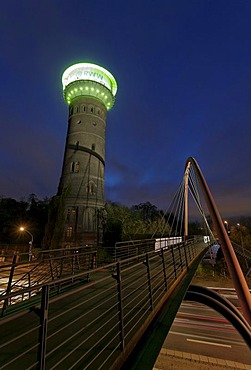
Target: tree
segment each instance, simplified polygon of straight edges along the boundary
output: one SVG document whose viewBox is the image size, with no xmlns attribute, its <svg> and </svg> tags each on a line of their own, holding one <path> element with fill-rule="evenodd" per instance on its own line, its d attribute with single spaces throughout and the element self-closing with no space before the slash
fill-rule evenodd
<svg viewBox="0 0 251 370">
<path fill-rule="evenodd" d="M 144 202 L 146 203 L 141 203 L 137 205 L 132 206 L 132 210 L 139 211 L 141 215 L 141 219 L 145 221 L 154 221 L 159 218 L 159 214 L 160 212 L 155 205 L 153 205 L 149 202 Z"/>
<path fill-rule="evenodd" d="M 17 230 L 21 223 L 26 223 L 28 218 L 27 216 L 28 202 L 24 201 L 23 200 L 19 202 L 14 199 L 10 198 L 1 198 L 0 201 L 0 242 L 3 244 L 10 244 L 17 241 L 18 237 Z"/>
<path fill-rule="evenodd" d="M 27 201 L 23 199 L 19 201 L 11 198 L 6 198 L 2 197 L 0 200 L 0 243 L 5 244 L 22 244 L 26 243 L 27 236 L 25 234 L 21 234 L 18 230 L 20 226 L 25 226 L 32 234 L 34 238 L 34 245 L 40 248 L 44 232 L 45 226 L 48 216 L 48 211 L 49 199 L 47 198 L 39 200 L 36 195 L 33 193 L 29 196 Z"/>
<path fill-rule="evenodd" d="M 146 238 L 158 237 L 168 235 L 170 228 L 163 215 L 158 209 L 149 202 L 136 205 L 130 208 L 113 202 L 106 202 L 107 221 L 104 239 L 106 246 L 111 246 L 120 241 L 131 240 Z"/>
</svg>

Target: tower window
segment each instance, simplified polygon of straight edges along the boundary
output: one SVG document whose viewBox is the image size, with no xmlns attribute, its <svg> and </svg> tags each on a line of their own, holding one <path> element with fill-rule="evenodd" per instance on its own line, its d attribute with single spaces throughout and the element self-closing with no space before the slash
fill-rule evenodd
<svg viewBox="0 0 251 370">
<path fill-rule="evenodd" d="M 81 120 L 79 120 L 78 119 L 77 124 L 80 124 L 81 122 Z"/>
<path fill-rule="evenodd" d="M 92 114 L 94 112 L 94 108 L 92 106 L 90 110 L 91 112 Z"/>
<path fill-rule="evenodd" d="M 73 234 L 73 228 L 74 227 L 70 226 L 68 228 L 67 226 L 66 232 L 66 236 L 67 238 L 71 238 Z"/>
<path fill-rule="evenodd" d="M 91 182 L 90 183 L 86 185 L 86 193 L 92 194 L 96 194 L 97 193 L 95 184 Z"/>
<path fill-rule="evenodd" d="M 73 172 L 78 173 L 80 170 L 80 162 L 72 162 L 71 165 L 71 172 Z"/>
<path fill-rule="evenodd" d="M 75 162 L 75 171 L 73 172 L 79 172 L 80 167 L 80 163 L 79 162 Z"/>
<path fill-rule="evenodd" d="M 91 150 L 92 149 L 94 152 L 95 150 L 95 144 L 92 144 Z"/>
<path fill-rule="evenodd" d="M 86 112 L 86 107 L 84 106 L 82 106 L 82 111 L 85 112 Z"/>
<path fill-rule="evenodd" d="M 76 209 L 74 208 L 69 208 L 67 211 L 67 222 L 70 223 L 75 223 L 76 219 Z"/>
</svg>

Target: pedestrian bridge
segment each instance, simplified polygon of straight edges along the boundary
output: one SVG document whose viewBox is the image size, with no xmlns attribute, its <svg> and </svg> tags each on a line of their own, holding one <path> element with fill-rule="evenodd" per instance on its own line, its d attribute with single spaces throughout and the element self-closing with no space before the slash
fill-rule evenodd
<svg viewBox="0 0 251 370">
<path fill-rule="evenodd" d="M 30 296 L 29 300 L 5 307 L 0 324 L 1 369 L 108 369 L 137 368 L 152 369 L 162 345 L 199 262 L 209 247 L 200 236 L 156 250 L 154 240 L 125 244 L 116 252 L 116 261 L 104 266 L 79 272 L 75 270 L 73 275 L 30 287 L 5 295 L 4 300 L 12 300 L 19 295 Z M 77 254 L 70 250 L 68 256 L 64 258 L 64 265 L 72 264 Z"/>
<path fill-rule="evenodd" d="M 206 299 L 209 305 L 217 307 L 238 325 L 250 344 L 251 340 L 251 301 L 248 287 L 219 213 L 201 171 L 193 158 L 188 158 L 183 181 L 170 214 L 175 222 L 170 229 L 170 235 L 161 238 L 159 246 L 156 238 L 140 241 L 131 241 L 117 247 L 109 262 L 100 261 L 99 250 L 91 249 L 87 250 L 78 248 L 42 252 L 41 260 L 21 265 L 21 269 L 27 269 L 20 278 L 14 278 L 19 266 L 15 256 L 9 267 L 9 278 L 7 286 L 0 297 L 2 304 L 2 317 L 0 321 L 0 368 L 9 370 L 36 369 L 96 369 L 152 369 L 166 336 L 193 277 L 199 263 L 211 244 L 215 242 L 213 234 L 209 227 L 196 184 L 199 182 L 231 276 L 238 296 L 244 318 L 227 304 L 204 291 L 194 289 L 189 292 L 191 299 Z M 201 236 L 189 237 L 188 226 L 188 188 L 202 216 L 210 237 L 206 240 Z M 182 225 L 179 230 L 176 225 Z M 24 279 L 28 281 L 27 286 Z"/>
</svg>

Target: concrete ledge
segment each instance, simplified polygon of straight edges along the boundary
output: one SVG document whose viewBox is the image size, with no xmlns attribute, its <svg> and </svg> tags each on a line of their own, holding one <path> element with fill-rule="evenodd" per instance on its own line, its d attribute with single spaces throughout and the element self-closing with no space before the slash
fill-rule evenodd
<svg viewBox="0 0 251 370">
<path fill-rule="evenodd" d="M 165 356 L 178 358 L 189 361 L 193 361 L 203 363 L 207 365 L 213 365 L 231 369 L 236 369 L 251 370 L 251 365 L 232 361 L 228 360 L 221 359 L 209 357 L 202 355 L 193 354 L 179 351 L 175 350 L 171 350 L 162 348 L 160 352 L 160 355 Z M 154 367 L 153 370 L 160 370 L 156 367 Z"/>
</svg>

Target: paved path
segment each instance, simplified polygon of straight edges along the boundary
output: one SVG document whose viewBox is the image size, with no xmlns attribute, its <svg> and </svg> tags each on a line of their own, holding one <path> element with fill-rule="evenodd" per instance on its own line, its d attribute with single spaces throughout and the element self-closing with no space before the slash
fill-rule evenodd
<svg viewBox="0 0 251 370">
<path fill-rule="evenodd" d="M 237 362 L 220 359 L 205 356 L 183 352 L 165 349 L 162 348 L 158 358 L 154 366 L 153 370 L 170 370 L 168 369 L 177 370 L 209 370 L 213 369 L 217 370 L 230 369 L 238 369 L 251 370 L 251 365 L 241 363 Z"/>
</svg>

